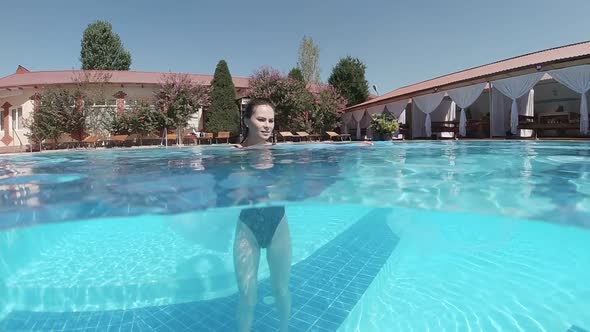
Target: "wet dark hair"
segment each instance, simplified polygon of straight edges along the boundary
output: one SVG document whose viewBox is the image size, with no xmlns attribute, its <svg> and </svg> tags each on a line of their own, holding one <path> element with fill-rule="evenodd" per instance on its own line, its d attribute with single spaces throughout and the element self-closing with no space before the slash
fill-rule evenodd
<svg viewBox="0 0 590 332">
<path fill-rule="evenodd" d="M 270 106 L 273 110 L 274 112 L 275 108 L 275 107 L 273 103 L 268 99 L 262 98 L 255 98 L 250 101 L 247 105 L 243 113 L 243 117 L 242 121 L 247 118 L 251 118 L 253 114 L 256 107 L 266 105 L 266 106 Z M 241 144 L 245 141 L 248 136 L 249 131 L 248 129 L 245 125 L 243 126 L 244 130 L 244 134 Z"/>
<path fill-rule="evenodd" d="M 275 108 L 274 104 L 269 100 L 264 98 L 255 98 L 250 101 L 247 105 L 244 111 L 243 116 L 245 118 L 249 118 L 253 115 L 255 107 L 264 105 L 269 106 L 274 110 Z"/>
</svg>

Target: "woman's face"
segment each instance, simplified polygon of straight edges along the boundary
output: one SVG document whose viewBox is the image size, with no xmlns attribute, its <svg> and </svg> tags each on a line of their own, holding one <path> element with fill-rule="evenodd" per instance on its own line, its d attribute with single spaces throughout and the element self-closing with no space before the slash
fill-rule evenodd
<svg viewBox="0 0 590 332">
<path fill-rule="evenodd" d="M 260 140 L 267 140 L 271 137 L 274 127 L 274 111 L 272 107 L 268 105 L 260 105 L 253 108 L 253 113 L 251 117 L 244 120 L 248 128 L 248 136 L 253 139 Z"/>
</svg>

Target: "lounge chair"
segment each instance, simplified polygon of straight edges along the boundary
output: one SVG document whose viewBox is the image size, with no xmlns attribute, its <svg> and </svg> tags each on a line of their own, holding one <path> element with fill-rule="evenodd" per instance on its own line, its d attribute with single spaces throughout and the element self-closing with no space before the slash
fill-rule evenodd
<svg viewBox="0 0 590 332">
<path fill-rule="evenodd" d="M 97 142 L 99 141 L 99 138 L 96 136 L 91 135 L 91 136 L 86 137 L 82 142 L 85 144 L 83 145 L 95 147 Z"/>
<path fill-rule="evenodd" d="M 76 140 L 71 135 L 67 133 L 62 133 L 58 138 L 55 145 L 57 149 L 61 149 L 64 148 L 68 149 L 75 145 L 80 143 L 80 141 Z"/>
<path fill-rule="evenodd" d="M 204 136 L 196 138 L 200 145 L 201 141 L 208 141 L 210 145 L 211 144 L 212 144 L 213 137 L 213 133 L 204 133 Z"/>
<path fill-rule="evenodd" d="M 126 135 L 122 134 L 124 135 L 115 135 L 111 136 L 110 141 L 113 142 L 114 145 L 120 145 L 120 146 L 124 145 L 124 144 L 129 136 L 130 135 Z"/>
<path fill-rule="evenodd" d="M 164 144 L 168 141 L 172 141 L 176 142 L 178 137 L 178 136 L 175 131 L 164 131 L 159 135 L 161 135 L 159 138 L 161 143 L 165 143 Z"/>
<path fill-rule="evenodd" d="M 286 131 L 281 131 L 283 132 L 279 132 L 279 137 L 280 135 L 283 139 L 283 142 L 286 142 L 287 138 L 291 138 L 289 139 L 293 140 L 296 138 L 299 138 L 301 141 L 301 137 L 298 135 L 294 135 L 290 132 Z"/>
<path fill-rule="evenodd" d="M 332 141 L 335 138 L 340 138 L 341 142 L 342 141 L 346 138 L 348 138 L 349 141 L 351 141 L 351 135 L 349 134 L 337 134 L 336 132 L 328 131 L 326 133 Z"/>
<path fill-rule="evenodd" d="M 320 136 L 321 135 L 315 134 L 310 134 L 304 131 L 298 131 L 297 134 L 301 139 L 305 139 L 309 141 L 315 139 L 319 140 Z"/>
<path fill-rule="evenodd" d="M 140 135 L 135 133 L 128 136 L 125 140 L 126 145 L 130 145 L 132 146 L 140 143 L 141 141 L 141 137 Z"/>
<path fill-rule="evenodd" d="M 130 136 L 128 135 L 113 135 L 112 137 L 111 135 L 111 140 L 117 142 L 123 142 Z"/>
<path fill-rule="evenodd" d="M 152 133 L 141 137 L 141 142 L 142 144 L 151 145 L 158 145 L 161 143 L 162 139 L 162 138 L 157 135 Z"/>
<path fill-rule="evenodd" d="M 197 136 L 195 131 L 193 130 L 195 129 L 186 129 L 183 131 L 182 138 L 183 144 L 186 144 L 183 142 L 187 142 L 189 144 L 197 144 Z"/>
<path fill-rule="evenodd" d="M 307 132 L 303 132 L 299 131 L 295 133 L 299 136 L 300 140 L 304 140 L 305 139 L 306 141 L 310 141 L 310 136 Z"/>
<path fill-rule="evenodd" d="M 219 139 L 225 139 L 227 144 L 229 144 L 230 132 L 225 131 L 223 132 L 218 132 L 216 139 L 216 143 L 219 143 Z"/>
</svg>

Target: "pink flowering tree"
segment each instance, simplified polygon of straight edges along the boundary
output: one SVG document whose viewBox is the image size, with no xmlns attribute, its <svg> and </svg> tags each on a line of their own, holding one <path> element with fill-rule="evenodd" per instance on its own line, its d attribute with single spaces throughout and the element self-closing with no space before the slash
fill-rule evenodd
<svg viewBox="0 0 590 332">
<path fill-rule="evenodd" d="M 159 88 L 155 93 L 155 104 L 157 109 L 163 113 L 163 123 L 160 127 L 181 129 L 186 126 L 192 114 L 198 112 L 199 108 L 204 107 L 208 104 L 209 91 L 206 86 L 195 84 L 187 74 L 171 74 L 164 77 Z"/>
<path fill-rule="evenodd" d="M 276 130 L 307 130 L 310 124 L 306 122 L 313 107 L 313 96 L 307 89 L 304 82 L 285 76 L 277 70 L 269 67 L 264 67 L 254 72 L 250 80 L 250 85 L 251 97 L 256 98 L 265 98 L 271 100 L 276 107 Z"/>
<path fill-rule="evenodd" d="M 315 100 L 313 109 L 311 113 L 311 126 L 314 131 L 318 133 L 323 133 L 326 131 L 330 131 L 339 126 L 341 121 L 341 111 L 345 108 L 347 101 L 332 85 L 327 85 L 319 88 L 315 95 Z"/>
</svg>

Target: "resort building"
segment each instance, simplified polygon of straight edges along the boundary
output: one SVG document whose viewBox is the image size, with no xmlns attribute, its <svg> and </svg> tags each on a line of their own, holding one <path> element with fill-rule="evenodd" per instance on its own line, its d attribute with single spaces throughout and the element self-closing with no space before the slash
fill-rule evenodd
<svg viewBox="0 0 590 332">
<path fill-rule="evenodd" d="M 370 135 L 370 125 L 373 115 L 387 112 L 397 118 L 402 125 L 401 133 L 408 139 L 452 138 L 459 137 L 484 138 L 589 137 L 587 94 L 590 87 L 590 42 L 584 42 L 532 53 L 457 72 L 400 88 L 363 103 L 347 108 L 342 116 L 342 131 L 358 138 Z"/>
<path fill-rule="evenodd" d="M 103 101 L 95 103 L 94 108 L 114 108 L 118 112 L 122 112 L 143 100 L 151 100 L 160 85 L 169 73 L 154 72 L 120 71 L 86 71 L 76 70 L 54 71 L 30 71 L 19 65 L 15 73 L 0 79 L 0 150 L 13 147 L 15 151 L 24 150 L 29 143 L 27 136 L 26 120 L 33 112 L 35 95 L 47 87 L 74 88 L 82 80 L 88 81 L 95 84 L 100 84 L 104 87 L 102 93 L 105 97 Z M 247 101 L 249 78 L 233 77 L 238 104 L 243 106 Z M 195 84 L 209 86 L 213 78 L 212 75 L 187 74 Z M 203 128 L 203 111 L 198 111 L 188 125 L 198 130 Z"/>
</svg>

